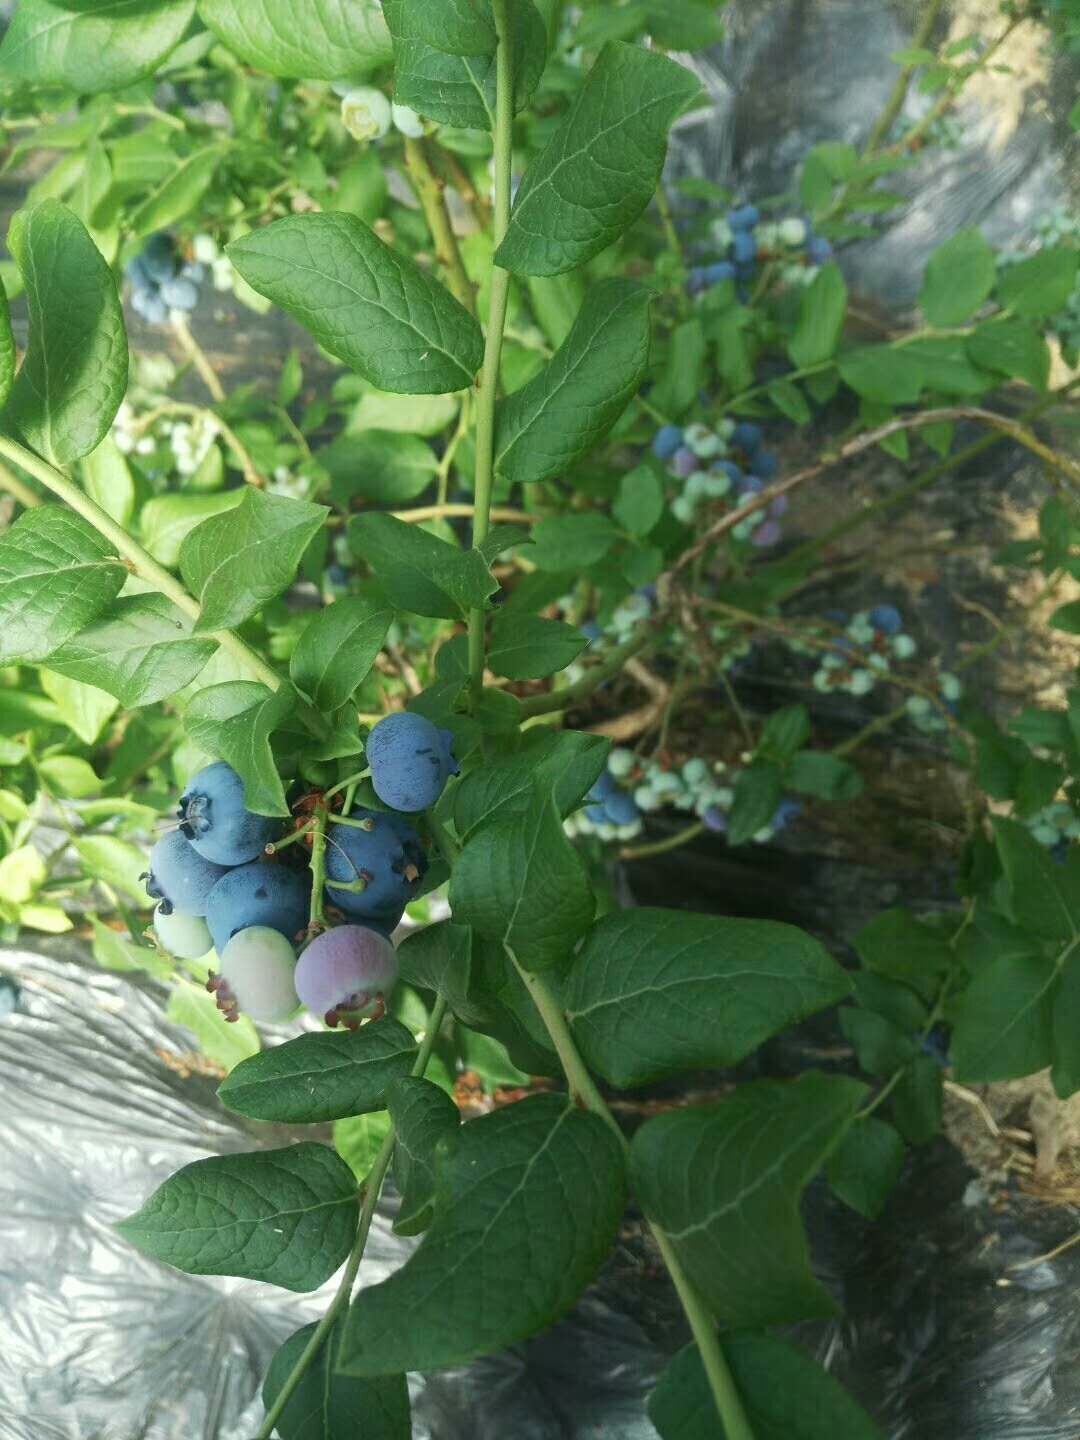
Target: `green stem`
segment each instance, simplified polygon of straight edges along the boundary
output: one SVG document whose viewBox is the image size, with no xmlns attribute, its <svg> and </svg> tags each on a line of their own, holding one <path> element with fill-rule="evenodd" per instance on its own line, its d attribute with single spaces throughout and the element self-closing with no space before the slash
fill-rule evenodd
<svg viewBox="0 0 1080 1440">
<path fill-rule="evenodd" d="M 466 272 L 456 237 L 453 230 L 446 204 L 443 184 L 434 173 L 429 162 L 425 141 L 421 138 L 406 137 L 404 143 L 406 164 L 435 246 L 436 257 L 445 272 L 448 286 L 455 297 L 470 313 L 475 313 L 475 292 Z"/>
<path fill-rule="evenodd" d="M 14 499 L 26 509 L 37 508 L 43 503 L 40 496 L 19 477 L 5 466 L 0 466 L 0 487 L 12 495 Z"/>
<path fill-rule="evenodd" d="M 371 775 L 370 766 L 361 771 L 351 774 L 333 786 L 325 792 L 324 799 L 328 801 L 343 790 L 347 790 L 350 786 L 354 786 Z M 344 807 L 346 815 L 351 807 Z"/>
<path fill-rule="evenodd" d="M 899 74 L 889 98 L 868 136 L 863 151 L 864 157 L 873 154 L 890 132 L 904 105 L 917 64 L 903 66 Z M 929 0 L 912 35 L 911 49 L 926 49 L 930 39 L 944 0 Z"/>
<path fill-rule="evenodd" d="M 521 712 L 525 718 L 564 710 L 578 701 L 588 698 L 603 684 L 621 671 L 626 661 L 645 649 L 654 637 L 649 629 L 644 629 L 614 648 L 607 657 L 579 680 L 564 688 L 525 698 L 521 703 Z"/>
<path fill-rule="evenodd" d="M 278 1394 L 253 1440 L 269 1440 L 291 1397 L 317 1355 L 344 1307 L 348 1304 L 367 1241 L 381 1189 L 393 1155 L 396 1137 L 392 1128 L 379 1150 L 365 1183 L 356 1236 L 337 1291 L 329 1307 Z M 440 996 L 433 1007 L 428 1026 L 411 1073 L 415 1077 L 422 1076 L 429 1062 L 446 1010 L 446 1001 Z"/>
<path fill-rule="evenodd" d="M 669 1239 L 659 1227 L 649 1221 L 651 1230 L 673 1282 L 697 1345 L 727 1440 L 754 1440 L 753 1433 L 721 1346 L 714 1322 L 704 1301 L 697 1291 Z M 536 1006 L 565 1072 L 571 1094 L 578 1103 L 602 1119 L 617 1137 L 625 1159 L 629 1158 L 630 1148 L 612 1113 L 588 1071 L 578 1050 L 561 1004 L 543 977 L 522 967 L 508 948 L 508 953 Z"/>
<path fill-rule="evenodd" d="M 703 822 L 695 822 L 664 839 L 638 846 L 627 847 L 620 850 L 619 858 L 625 861 L 642 859 L 670 852 L 683 846 L 705 833 L 707 828 Z"/>
<path fill-rule="evenodd" d="M 494 430 L 500 359 L 510 280 L 510 273 L 493 262 L 484 356 L 477 402 L 475 446 L 476 455 L 472 546 L 478 547 L 488 534 L 494 472 Z M 508 0 L 491 0 L 497 36 L 496 64 L 497 74 L 496 109 L 494 133 L 494 185 L 493 248 L 497 248 L 506 233 L 510 218 L 513 105 L 513 69 Z M 483 683 L 485 636 L 485 614 L 483 606 L 470 610 L 468 626 L 470 687 L 474 705 L 479 698 Z"/>
<path fill-rule="evenodd" d="M 326 797 L 325 796 L 316 803 L 312 824 L 312 843 L 310 865 L 312 884 L 309 919 L 313 931 L 315 927 L 321 927 L 324 922 L 324 893 L 325 879 L 326 831 L 328 812 Z"/>
<path fill-rule="evenodd" d="M 140 578 L 171 600 L 184 613 L 194 620 L 200 616 L 200 606 L 179 581 L 147 553 L 137 541 L 76 485 L 59 471 L 19 444 L 0 434 L 0 454 L 26 471 L 83 518 L 110 542 Z M 273 691 L 280 687 L 281 680 L 275 671 L 232 630 L 219 630 L 209 635 Z M 0 471 L 0 488 L 6 483 Z"/>
</svg>

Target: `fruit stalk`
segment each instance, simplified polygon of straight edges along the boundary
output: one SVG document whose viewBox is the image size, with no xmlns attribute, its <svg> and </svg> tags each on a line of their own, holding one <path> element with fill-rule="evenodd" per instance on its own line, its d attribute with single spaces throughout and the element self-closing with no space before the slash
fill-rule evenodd
<svg viewBox="0 0 1080 1440">
<path fill-rule="evenodd" d="M 495 410 L 501 351 L 510 277 L 509 272 L 493 262 L 484 356 L 477 402 L 475 483 L 472 546 L 478 547 L 488 534 L 493 482 Z M 494 189 L 493 248 L 497 248 L 506 233 L 510 215 L 513 105 L 513 71 L 508 0 L 493 0 L 492 6 L 497 36 L 497 90 L 494 135 Z M 478 701 L 483 683 L 485 633 L 485 614 L 482 606 L 471 609 L 468 622 L 470 690 L 474 705 Z"/>
</svg>

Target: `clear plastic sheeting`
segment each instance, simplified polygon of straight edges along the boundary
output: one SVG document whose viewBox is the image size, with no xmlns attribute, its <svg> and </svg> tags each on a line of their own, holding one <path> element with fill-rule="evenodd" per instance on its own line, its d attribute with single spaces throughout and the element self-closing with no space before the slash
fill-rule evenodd
<svg viewBox="0 0 1080 1440">
<path fill-rule="evenodd" d="M 683 58 L 694 69 L 711 104 L 675 128 L 666 174 L 670 181 L 684 175 L 705 176 L 754 201 L 790 193 L 798 210 L 798 173 L 807 150 L 824 141 L 843 141 L 859 147 L 888 99 L 898 70 L 890 55 L 911 44 L 916 6 L 875 0 L 733 0 L 726 10 L 727 39 L 707 54 Z M 1039 216 L 1057 204 L 1080 204 L 1075 138 L 1065 121 L 1080 79 L 1080 61 L 1054 52 L 1042 27 L 1025 21 L 994 55 L 1012 73 L 981 75 L 968 84 L 955 110 L 959 141 L 955 146 L 928 145 L 911 167 L 887 175 L 884 187 L 910 196 L 910 202 L 875 219 L 875 237 L 844 246 L 841 263 L 853 286 L 889 306 L 906 307 L 915 300 L 926 258 L 939 243 L 963 225 L 979 225 L 993 246 L 1009 246 L 1030 237 Z M 992 43 L 1006 27 L 997 0 L 955 0 L 944 6 L 932 43 L 978 33 Z M 911 85 L 900 122 L 916 122 L 938 98 Z"/>
<path fill-rule="evenodd" d="M 74 942 L 56 942 L 45 956 L 24 951 L 0 953 L 0 995 L 18 982 L 18 1005 L 0 1019 L 0 1091 L 5 1119 L 0 1201 L 0 1440 L 251 1440 L 262 1416 L 259 1388 L 273 1352 L 287 1335 L 322 1312 L 335 1285 L 305 1297 L 254 1282 L 186 1276 L 149 1261 L 115 1235 L 110 1226 L 179 1166 L 202 1156 L 288 1142 L 300 1132 L 267 1125 L 248 1129 L 218 1106 L 212 1080 L 177 1073 L 175 1060 L 189 1051 L 190 1037 L 164 1019 L 162 992 L 150 982 L 100 972 Z M 890 1440 L 1072 1440 L 1080 1433 L 1080 1247 L 1015 1270 L 1052 1250 L 1076 1228 L 1077 1214 L 1014 1198 L 990 1205 L 955 1150 L 943 1141 L 915 1152 L 882 1220 L 871 1226 L 840 1205 L 820 1181 L 808 1193 L 806 1217 L 818 1266 L 844 1305 L 844 1318 L 797 1335 L 880 1419 Z M 568 1319 L 535 1340 L 462 1368 L 412 1380 L 415 1440 L 655 1440 L 644 1402 L 666 1360 L 654 1336 L 679 1344 L 673 1298 L 655 1259 L 632 1238 Z M 377 1218 L 363 1265 L 366 1283 L 378 1281 L 405 1258 L 412 1244 L 391 1234 L 388 1205 Z M 789 1041 L 773 1057 L 775 1074 L 822 1063 L 818 1035 L 807 1032 L 803 1057 Z"/>
</svg>

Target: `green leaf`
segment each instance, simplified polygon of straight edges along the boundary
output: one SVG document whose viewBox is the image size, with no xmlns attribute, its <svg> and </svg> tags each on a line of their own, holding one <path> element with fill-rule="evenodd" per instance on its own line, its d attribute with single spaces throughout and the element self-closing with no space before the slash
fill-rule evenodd
<svg viewBox="0 0 1080 1440">
<path fill-rule="evenodd" d="M 390 36 L 376 0 L 305 0 L 302 25 L 297 23 L 293 0 L 199 0 L 200 19 L 243 61 L 266 74 L 290 78 L 334 80 L 361 77 L 389 63 L 392 55 Z"/>
<path fill-rule="evenodd" d="M 596 510 L 544 518 L 537 523 L 532 530 L 533 545 L 527 556 L 538 569 L 555 572 L 580 571 L 592 566 L 608 552 L 617 539 L 617 531 L 608 517 Z"/>
<path fill-rule="evenodd" d="M 2 411 L 10 393 L 15 374 L 16 354 L 14 339 L 11 326 L 10 313 L 3 283 L 0 283 L 0 411 Z"/>
<path fill-rule="evenodd" d="M 881 403 L 897 405 L 915 403 L 918 399 L 924 383 L 922 361 L 907 348 L 883 346 L 864 347 L 842 354 L 838 362 L 841 377 L 854 391 L 865 399 Z"/>
<path fill-rule="evenodd" d="M 882 1077 L 890 1076 L 909 1062 L 915 1054 L 915 1043 L 912 1037 L 889 1018 L 872 1010 L 843 1007 L 838 1014 L 842 1032 L 854 1048 L 860 1067 L 869 1074 Z"/>
<path fill-rule="evenodd" d="M 392 1125 L 388 1112 L 380 1111 L 339 1121 L 334 1124 L 333 1131 L 335 1149 L 349 1165 L 358 1181 L 363 1184 L 387 1136 L 391 1131 Z"/>
<path fill-rule="evenodd" d="M 426 1229 L 433 1218 L 436 1189 L 436 1168 L 440 1156 L 444 1157 L 459 1135 L 461 1116 L 453 1100 L 440 1087 L 422 1078 L 410 1076 L 393 1080 L 387 1090 L 387 1107 L 395 1127 L 397 1140 L 394 1156 L 394 1176 L 402 1201 L 393 1227 L 396 1234 L 415 1235 Z"/>
<path fill-rule="evenodd" d="M 1058 607 L 1051 614 L 1047 623 L 1052 628 L 1071 634 L 1080 634 L 1080 602 L 1072 601 Z"/>
<path fill-rule="evenodd" d="M 564 981 L 563 1001 L 574 1035 L 588 1064 L 610 1083 L 621 1088 L 649 1083 L 682 1070 L 731 1066 L 781 1030 L 848 996 L 851 985 L 844 972 L 817 941 L 795 927 L 775 922 L 731 919 L 649 907 L 611 912 L 591 928 Z"/>
<path fill-rule="evenodd" d="M 462 55 L 449 54 L 424 40 L 426 15 L 416 11 L 413 0 L 384 0 L 383 12 L 394 38 L 394 98 L 432 120 L 459 128 L 493 129 L 496 104 L 496 66 L 494 53 Z M 510 25 L 512 37 L 515 111 L 524 107 L 538 83 L 547 59 L 547 35 L 545 26 L 532 0 L 510 0 Z M 446 8 L 436 0 L 440 15 Z"/>
<path fill-rule="evenodd" d="M 1024 380 L 1036 390 L 1045 391 L 1049 378 L 1051 358 L 1046 340 L 1032 325 L 1017 317 L 1007 317 L 1000 320 L 986 321 L 979 325 L 967 341 L 968 351 L 975 362 L 990 371 Z"/>
<path fill-rule="evenodd" d="M 878 1219 L 903 1168 L 905 1148 L 902 1138 L 891 1125 L 871 1115 L 855 1122 L 848 1130 L 827 1163 L 828 1180 L 833 1190 L 851 1208 L 871 1220 Z"/>
<path fill-rule="evenodd" d="M 46 505 L 26 511 L 0 535 L 0 665 L 43 659 L 96 617 L 117 595 L 127 579 L 127 571 L 109 544 L 80 516 L 60 505 Z"/>
<path fill-rule="evenodd" d="M 199 674 L 217 648 L 217 641 L 192 636 L 193 621 L 161 594 L 151 593 L 115 599 L 111 606 L 49 657 L 49 670 L 105 690 L 127 709 L 148 705 L 176 694 Z"/>
<path fill-rule="evenodd" d="M 368 429 L 355 433 L 350 432 L 338 437 L 328 446 L 316 452 L 315 459 L 330 474 L 332 499 L 344 508 L 356 495 L 384 505 L 399 505 L 414 499 L 428 487 L 437 471 L 438 462 L 432 448 L 417 436 L 389 430 Z"/>
<path fill-rule="evenodd" d="M 659 521 L 665 509 L 665 493 L 663 481 L 650 464 L 644 463 L 632 470 L 624 473 L 620 479 L 618 495 L 612 507 L 612 512 L 617 523 L 633 535 L 643 537 L 649 534 Z"/>
<path fill-rule="evenodd" d="M 353 1175 L 342 1159 L 326 1146 L 303 1142 L 285 1148 L 202 1159 L 186 1165 L 164 1182 L 136 1213 L 116 1224 L 117 1231 L 143 1252 L 186 1273 L 228 1275 L 260 1280 L 300 1293 L 317 1289 L 346 1259 L 355 1233 L 357 1193 Z"/>
<path fill-rule="evenodd" d="M 353 1031 L 324 1031 L 302 1035 L 249 1059 L 235 1069 L 219 1088 L 218 1097 L 229 1110 L 259 1120 L 307 1124 L 340 1119 L 385 1108 L 387 1086 L 397 1077 L 408 1074 L 416 1058 L 416 1046 L 411 1033 L 395 1020 L 388 1018 Z"/>
<path fill-rule="evenodd" d="M 567 839 L 550 795 L 536 791 L 525 814 L 487 825 L 467 843 L 452 872 L 449 897 L 454 919 L 502 942 L 521 965 L 530 970 L 550 969 L 565 959 L 594 916 L 595 901 L 583 860 Z"/>
<path fill-rule="evenodd" d="M 786 775 L 786 783 L 792 789 L 800 793 L 831 801 L 844 801 L 856 798 L 863 790 L 862 777 L 853 765 L 824 751 L 803 750 L 795 756 Z"/>
<path fill-rule="evenodd" d="M 501 610 L 497 611 L 492 627 L 488 662 L 493 673 L 514 680 L 539 679 L 565 668 L 588 646 L 588 639 L 576 628 L 563 622 Z"/>
<path fill-rule="evenodd" d="M 489 0 L 408 0 L 408 21 L 412 35 L 437 49 L 456 55 L 476 55 L 494 53 L 496 34 Z"/>
<path fill-rule="evenodd" d="M 137 207 L 126 221 L 134 236 L 141 237 L 169 227 L 194 212 L 208 189 L 227 151 L 222 144 L 215 144 L 200 149 L 185 157 Z"/>
<path fill-rule="evenodd" d="M 962 324 L 982 305 L 993 289 L 996 276 L 994 253 L 977 227 L 968 227 L 957 232 L 936 249 L 927 262 L 919 302 L 928 322 L 935 327 L 947 327 Z"/>
<path fill-rule="evenodd" d="M 289 812 L 282 784 L 270 745 L 270 736 L 280 725 L 292 708 L 295 697 L 289 686 L 284 685 L 275 693 L 257 682 L 235 681 L 207 687 L 195 695 L 184 714 L 184 727 L 189 739 L 210 756 L 224 760 L 232 766 L 244 781 L 246 807 L 257 813 L 285 817 Z"/>
<path fill-rule="evenodd" d="M 903 1072 L 890 1100 L 894 1123 L 910 1144 L 925 1144 L 940 1132 L 943 1098 L 943 1079 L 941 1067 L 933 1057 L 920 1053 Z"/>
<path fill-rule="evenodd" d="M 247 492 L 246 488 L 209 494 L 167 494 L 152 498 L 140 509 L 139 524 L 143 543 L 152 556 L 166 567 L 173 568 L 177 565 L 184 539 L 205 520 L 238 507 Z"/>
<path fill-rule="evenodd" d="M 480 765 L 463 776 L 452 792 L 453 818 L 459 836 L 466 840 L 480 824 L 523 814 L 530 807 L 535 788 L 552 794 L 559 817 L 564 818 L 575 810 L 604 769 L 610 744 L 604 737 L 573 731 L 554 732 L 546 728 L 527 732 L 522 749 L 510 757 Z"/>
<path fill-rule="evenodd" d="M 403 1374 L 362 1379 L 341 1374 L 336 1368 L 345 1324 L 344 1315 L 334 1325 L 289 1398 L 274 1430 L 281 1440 L 360 1440 L 410 1440 L 412 1433 L 408 1388 Z M 268 1412 L 271 1408 L 313 1336 L 319 1322 L 314 1322 L 294 1332 L 275 1353 L 263 1384 L 262 1399 Z"/>
<path fill-rule="evenodd" d="M 117 699 L 99 688 L 44 669 L 41 673 L 42 687 L 56 704 L 60 720 L 87 744 L 95 743 L 117 708 Z"/>
<path fill-rule="evenodd" d="M 843 330 L 847 301 L 847 290 L 841 271 L 835 263 L 829 263 L 821 268 L 809 286 L 803 290 L 800 300 L 798 323 L 788 345 L 788 353 L 794 364 L 800 368 L 816 365 L 832 358 Z"/>
<path fill-rule="evenodd" d="M 547 366 L 531 381 L 499 404 L 496 426 L 496 469 L 510 480 L 525 483 L 545 480 L 561 474 L 604 438 L 642 382 L 648 364 L 650 291 L 633 281 L 608 278 L 592 286 L 569 334 Z"/>
<path fill-rule="evenodd" d="M 707 383 L 708 345 L 701 319 L 695 316 L 675 326 L 663 365 L 656 383 L 650 393 L 650 401 L 667 416 L 680 417 L 690 406 Z"/>
<path fill-rule="evenodd" d="M 1051 940 L 1074 940 L 1080 937 L 1080 866 L 1075 855 L 1070 855 L 1070 863 L 1063 866 L 1056 864 L 1025 827 L 1016 822 L 995 816 L 993 822 L 997 849 L 1009 887 L 1012 915 L 1015 922 L 1035 935 Z"/>
<path fill-rule="evenodd" d="M 454 1366 L 527 1338 L 568 1312 L 607 1254 L 622 1213 L 625 1189 L 619 1142 L 601 1119 L 553 1095 L 531 1097 L 462 1126 L 458 1143 L 439 1167 L 435 1218 L 415 1254 L 385 1282 L 362 1290 L 350 1310 L 339 1366 L 345 1373 L 368 1375 Z M 540 1225 L 544 1243 L 536 1244 Z"/>
<path fill-rule="evenodd" d="M 951 1053 L 956 1080 L 965 1083 L 1010 1079 L 1034 1073 L 1051 1063 L 1054 996 L 1058 968 L 1053 959 L 1036 952 L 1024 957 L 1001 956 L 979 970 L 954 1007 Z"/>
<path fill-rule="evenodd" d="M 69 798 L 83 798 L 100 792 L 102 783 L 87 761 L 78 757 L 65 755 L 52 755 L 38 761 L 38 770 L 50 787 Z"/>
<path fill-rule="evenodd" d="M 721 1345 L 739 1393 L 755 1440 L 885 1440 L 881 1432 L 836 1379 L 806 1354 L 783 1339 L 766 1335 L 748 1333 L 725 1336 Z M 648 1401 L 648 1415 L 662 1440 L 720 1440 L 714 1397 L 696 1345 L 688 1345 L 669 1363 Z"/>
<path fill-rule="evenodd" d="M 214 996 L 207 992 L 203 986 L 181 978 L 177 982 L 171 994 L 166 1014 L 171 1022 L 192 1032 L 201 1051 L 227 1073 L 245 1058 L 258 1052 L 260 1045 L 258 1032 L 249 1017 L 242 1014 L 236 1022 L 225 1023 Z"/>
<path fill-rule="evenodd" d="M 812 413 L 806 400 L 796 384 L 780 378 L 770 384 L 767 391 L 768 398 L 783 415 L 797 425 L 808 424 Z"/>
<path fill-rule="evenodd" d="M 90 915 L 90 922 L 93 932 L 92 952 L 95 960 L 103 969 L 124 973 L 145 972 L 162 981 L 170 981 L 173 977 L 173 962 L 157 949 L 137 943 L 100 922 L 96 916 Z M 216 1010 L 216 1002 L 212 1002 L 219 1025 L 222 1018 L 220 1012 Z"/>
<path fill-rule="evenodd" d="M 294 683 L 324 713 L 333 711 L 344 705 L 367 676 L 385 640 L 395 613 L 365 598 L 346 596 L 320 611 L 302 632 L 290 662 L 290 675 Z"/>
<path fill-rule="evenodd" d="M 953 963 L 953 954 L 945 940 L 935 931 L 918 921 L 907 910 L 895 908 L 879 914 L 860 931 L 855 939 L 855 946 L 864 964 L 873 972 L 911 985 L 924 994 Z"/>
<path fill-rule="evenodd" d="M 731 809 L 727 835 L 729 844 L 733 846 L 745 843 L 770 824 L 782 797 L 783 789 L 783 773 L 779 767 L 766 761 L 755 761 L 739 773 L 734 786 L 734 798 Z"/>
<path fill-rule="evenodd" d="M 190 590 L 200 602 L 201 612 L 195 628 L 201 632 L 235 628 L 293 583 L 302 555 L 329 513 L 326 507 L 291 498 L 266 494 L 248 486 L 235 509 L 205 520 L 185 537 L 180 550 L 180 570 Z"/>
<path fill-rule="evenodd" d="M 576 268 L 614 242 L 644 210 L 656 190 L 662 170 L 669 126 L 699 93 L 699 82 L 691 73 L 659 53 L 621 42 L 609 42 L 601 51 L 567 113 L 540 155 L 529 165 L 519 189 L 506 236 L 496 251 L 496 263 L 519 274 L 554 275 Z"/>
<path fill-rule="evenodd" d="M 836 1305 L 811 1273 L 807 1244 L 799 1217 L 799 1195 L 841 1137 L 867 1093 L 866 1087 L 846 1077 L 810 1072 L 793 1081 L 753 1081 L 720 1102 L 673 1111 L 648 1120 L 636 1133 L 631 1146 L 631 1185 L 645 1212 L 666 1234 L 720 1323 L 726 1327 L 769 1325 L 836 1314 Z"/>
<path fill-rule="evenodd" d="M 112 273 L 82 222 L 58 200 L 46 200 L 18 213 L 9 230 L 8 243 L 24 280 L 29 311 L 27 350 L 2 417 L 3 425 L 49 462 L 62 467 L 94 450 L 107 433 L 127 387 L 128 350 L 120 302 Z"/>
<path fill-rule="evenodd" d="M 80 461 L 83 486 L 89 496 L 112 518 L 125 529 L 129 527 L 135 508 L 135 486 L 127 461 L 110 436 L 106 435 L 99 445 Z"/>
<path fill-rule="evenodd" d="M 901 352 L 918 363 L 922 370 L 922 380 L 925 387 L 948 395 L 965 397 L 982 394 L 996 383 L 993 376 L 973 366 L 963 335 L 928 336 L 905 343 Z M 934 445 L 935 426 L 922 426 L 918 432 L 928 444 Z"/>
<path fill-rule="evenodd" d="M 420 615 L 453 619 L 462 618 L 471 608 L 482 607 L 498 586 L 483 557 L 476 550 L 461 550 L 414 524 L 407 523 L 387 514 L 371 513 L 354 516 L 348 527 L 349 546 L 370 565 L 390 601 L 396 606 Z"/>
<path fill-rule="evenodd" d="M 116 836 L 100 834 L 80 834 L 74 839 L 73 844 L 89 874 L 96 879 L 104 882 L 141 906 L 148 905 L 146 891 L 141 877 L 147 869 L 146 853 L 136 846 Z"/>
<path fill-rule="evenodd" d="M 0 898 L 17 906 L 30 901 L 47 878 L 47 872 L 43 859 L 35 847 L 27 845 L 8 852 L 0 861 Z"/>
<path fill-rule="evenodd" d="M 1003 268 L 998 276 L 998 297 L 1001 304 L 1021 316 L 1042 319 L 1058 313 L 1066 308 L 1076 284 L 1080 253 L 1073 247 L 1047 247 L 1029 258 Z"/>
<path fill-rule="evenodd" d="M 440 282 L 383 242 L 360 218 L 339 211 L 289 216 L 232 241 L 226 251 L 247 283 L 299 320 L 325 349 L 385 391 L 412 394 L 442 393 L 470 387 L 482 361 L 483 337 L 477 322 Z"/>
<path fill-rule="evenodd" d="M 142 0 L 135 6 L 111 0 L 79 0 L 78 5 L 54 3 L 49 0 L 20 0 L 0 48 L 0 81 L 66 89 L 85 95 L 124 88 L 152 74 L 183 37 L 194 14 L 194 0 Z"/>
<path fill-rule="evenodd" d="M 809 738 L 811 729 L 809 713 L 805 705 L 796 704 L 774 711 L 767 720 L 758 743 L 757 752 L 761 757 L 782 765 L 791 760 Z"/>
<path fill-rule="evenodd" d="M 1052 1070 L 1053 1086 L 1059 1098 L 1066 1099 L 1080 1089 L 1080 958 L 1072 956 L 1064 960 L 1053 1001 L 1052 1026 L 1053 1059 Z"/>
<path fill-rule="evenodd" d="M 657 44 L 671 50 L 690 51 L 703 49 L 720 41 L 724 34 L 723 21 L 718 12 L 718 6 L 710 0 L 680 0 L 680 4 L 673 7 L 664 0 L 654 0 L 647 6 L 648 26 Z"/>
</svg>

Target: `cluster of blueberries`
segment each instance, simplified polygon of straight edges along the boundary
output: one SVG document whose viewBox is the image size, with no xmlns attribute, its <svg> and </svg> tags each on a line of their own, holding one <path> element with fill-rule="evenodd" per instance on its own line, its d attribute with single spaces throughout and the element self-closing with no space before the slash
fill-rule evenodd
<svg viewBox="0 0 1080 1440">
<path fill-rule="evenodd" d="M 1027 819 L 1026 823 L 1036 841 L 1051 851 L 1054 858 L 1064 860 L 1070 841 L 1080 839 L 1080 817 L 1069 801 L 1054 801 L 1041 809 Z"/>
<path fill-rule="evenodd" d="M 170 310 L 193 311 L 198 301 L 199 287 L 206 275 L 204 264 L 196 260 L 186 261 L 179 252 L 172 237 L 163 231 L 150 237 L 142 251 L 125 265 L 125 273 L 131 285 L 131 303 L 134 310 L 150 324 L 159 324 L 165 321 Z"/>
<path fill-rule="evenodd" d="M 751 495 L 761 492 L 776 475 L 780 464 L 776 455 L 765 446 L 761 427 L 750 421 L 735 422 L 724 417 L 713 428 L 697 422 L 682 426 L 671 424 L 660 427 L 651 441 L 653 454 L 666 465 L 668 474 L 682 484 L 682 492 L 672 501 L 671 512 L 683 525 L 694 525 L 699 505 L 729 497 L 734 506 L 744 503 Z M 780 519 L 787 509 L 787 496 L 778 496 L 765 508 L 749 516 L 731 531 L 733 538 L 763 548 L 775 545 L 781 537 Z"/>
<path fill-rule="evenodd" d="M 456 767 L 449 734 L 418 714 L 396 712 L 377 723 L 367 740 L 366 757 L 376 795 L 391 811 L 354 805 L 347 814 L 330 814 L 326 827 L 324 901 L 343 922 L 315 934 L 311 925 L 311 872 L 298 848 L 281 846 L 283 823 L 248 810 L 240 777 L 226 762 L 216 762 L 194 775 L 179 801 L 179 824 L 154 844 L 145 881 L 148 893 L 155 900 L 154 929 L 163 947 L 178 959 L 197 960 L 215 949 L 219 964 L 206 983 L 228 1021 L 244 1012 L 264 1022 L 288 1019 L 301 1004 L 330 1024 L 355 1027 L 363 1018 L 379 1014 L 397 973 L 391 936 L 409 901 L 417 897 L 429 864 L 424 844 L 407 817 L 433 805 Z"/>
<path fill-rule="evenodd" d="M 822 693 L 842 691 L 858 697 L 868 695 L 880 679 L 888 675 L 892 660 L 908 660 L 916 653 L 916 641 L 904 632 L 902 616 L 894 605 L 885 603 L 857 613 L 849 620 L 845 612 L 838 610 L 827 612 L 826 618 L 844 627 L 835 649 L 824 655 L 813 677 L 814 688 Z"/>
<path fill-rule="evenodd" d="M 568 836 L 594 835 L 603 841 L 624 841 L 634 838 L 642 830 L 642 814 L 668 808 L 696 815 L 709 830 L 724 834 L 734 799 L 735 774 L 722 762 L 711 762 L 696 756 L 677 768 L 654 758 L 644 760 L 622 746 L 610 751 L 606 768 L 586 798 L 585 807 L 563 823 Z M 801 814 L 801 803 L 795 798 L 783 798 L 770 822 L 751 837 L 755 843 L 766 843 Z"/>
<path fill-rule="evenodd" d="M 758 264 L 763 262 L 779 264 L 781 279 L 790 283 L 805 283 L 833 256 L 833 248 L 828 240 L 814 233 L 806 221 L 798 216 L 763 222 L 757 206 L 747 203 L 731 209 L 725 218 L 713 223 L 711 240 L 723 257 L 706 264 L 691 267 L 687 283 L 689 294 L 699 294 L 715 285 L 729 281 L 744 285 L 754 277 Z"/>
</svg>

